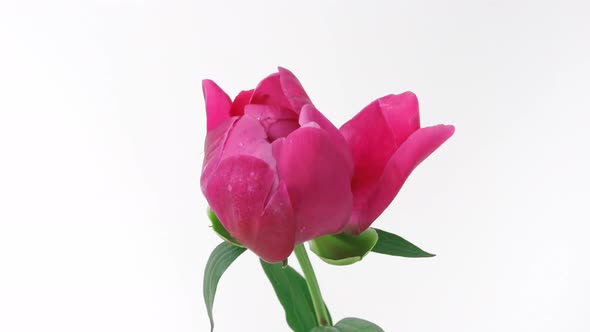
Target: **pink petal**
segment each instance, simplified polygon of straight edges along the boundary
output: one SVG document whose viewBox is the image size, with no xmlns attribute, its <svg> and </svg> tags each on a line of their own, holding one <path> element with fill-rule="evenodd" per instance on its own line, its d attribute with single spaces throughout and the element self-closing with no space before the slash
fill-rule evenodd
<svg viewBox="0 0 590 332">
<path fill-rule="evenodd" d="M 419 118 L 418 103 L 415 95 L 409 91 L 398 95 L 390 95 L 377 99 L 367 106 L 352 119 L 339 129 L 349 144 L 354 162 L 354 169 L 352 187 L 355 198 L 354 210 L 362 209 L 366 196 L 371 194 L 380 179 L 387 164 L 394 153 L 412 133 L 419 129 L 420 122 Z"/>
<path fill-rule="evenodd" d="M 225 120 L 230 117 L 231 98 L 212 80 L 202 80 L 202 87 L 205 100 L 207 116 L 207 130 L 209 131 L 217 126 Z"/>
<path fill-rule="evenodd" d="M 201 179 L 201 187 L 204 189 L 218 166 L 219 162 L 227 158 L 243 155 L 250 156 L 260 159 L 268 163 L 270 167 L 274 170 L 276 176 L 276 162 L 272 153 L 272 148 L 270 144 L 266 139 L 266 135 L 263 128 L 258 121 L 249 116 L 244 116 L 240 118 L 234 116 L 208 133 L 206 140 L 205 157 Z"/>
<path fill-rule="evenodd" d="M 280 83 L 284 94 L 288 100 L 292 108 L 295 112 L 299 112 L 304 105 L 309 104 L 313 104 L 299 81 L 293 73 L 285 68 L 279 67 Z"/>
<path fill-rule="evenodd" d="M 258 144 L 267 145 L 270 149 L 270 145 L 266 139 L 267 136 L 263 127 L 256 119 L 248 115 L 244 115 L 237 120 L 228 138 L 224 148 L 224 157 L 238 155 L 252 155 L 259 150 Z"/>
<path fill-rule="evenodd" d="M 295 130 L 300 127 L 297 121 L 297 114 L 287 109 L 274 106 L 254 104 L 246 105 L 245 114 L 249 115 L 258 120 L 265 129 L 270 141 L 286 136 Z"/>
<path fill-rule="evenodd" d="M 307 104 L 312 104 L 308 96 L 298 80 L 289 70 L 279 67 L 279 72 L 270 75 L 261 81 L 254 91 L 250 101 L 251 104 L 260 104 L 276 106 L 282 108 L 291 110 L 299 114 L 302 107 Z"/>
<path fill-rule="evenodd" d="M 273 142 L 273 153 L 276 157 L 279 176 L 286 184 L 292 206 L 295 213 L 295 218 L 297 226 L 295 238 L 297 243 L 311 239 L 324 234 L 337 233 L 341 231 L 350 217 L 352 198 L 350 187 L 351 172 L 346 162 L 346 156 L 333 147 L 333 143 L 325 130 L 311 126 L 307 126 L 298 129 L 286 137 Z"/>
<path fill-rule="evenodd" d="M 316 123 L 320 128 L 324 129 L 326 133 L 331 139 L 335 148 L 340 150 L 346 159 L 346 163 L 352 172 L 353 164 L 352 157 L 349 146 L 341 132 L 318 110 L 312 104 L 305 104 L 302 108 L 299 118 L 299 124 L 303 126 L 309 123 Z"/>
<path fill-rule="evenodd" d="M 236 155 L 223 159 L 204 190 L 205 195 L 211 207 L 230 234 L 265 260 L 271 262 L 278 262 L 288 257 L 294 246 L 294 230 L 295 226 L 292 212 L 284 186 L 279 187 L 274 194 L 271 189 L 275 186 L 275 173 L 268 163 L 255 157 L 243 155 Z M 270 196 L 268 205 L 266 202 Z"/>
<path fill-rule="evenodd" d="M 405 92 L 398 95 L 389 95 L 378 99 L 377 101 L 382 113 L 390 128 L 394 138 L 396 146 L 400 146 L 411 134 L 420 128 L 420 123 L 418 101 L 414 93 L 410 92 Z"/>
<path fill-rule="evenodd" d="M 221 158 L 222 152 L 226 142 L 237 118 L 238 117 L 232 117 L 219 125 L 207 133 L 205 143 L 205 155 L 203 163 L 201 179 L 201 187 L 204 188 L 211 175 L 216 168 Z"/>
<path fill-rule="evenodd" d="M 438 125 L 430 127 L 421 128 L 408 137 L 388 162 L 382 175 L 371 192 L 365 192 L 364 195 L 355 195 L 355 207 L 351 220 L 351 224 L 347 227 L 347 231 L 358 234 L 368 228 L 378 217 L 393 200 L 412 171 L 416 167 L 426 158 L 447 140 L 454 132 L 454 127 L 450 125 Z"/>
<path fill-rule="evenodd" d="M 254 91 L 253 89 L 251 90 L 241 91 L 235 98 L 231 106 L 230 113 L 231 116 L 240 116 L 244 114 L 244 109 L 247 104 L 249 104 Z"/>
<path fill-rule="evenodd" d="M 250 102 L 252 104 L 260 104 L 276 106 L 287 109 L 291 109 L 291 106 L 288 100 L 284 94 L 281 85 L 279 73 L 275 73 L 270 75 L 261 81 L 255 89 L 252 95 Z"/>
<path fill-rule="evenodd" d="M 288 258 L 294 248 L 295 242 L 295 225 L 294 213 L 289 198 L 285 183 L 281 182 L 276 192 L 271 197 L 258 221 L 258 234 L 251 250 L 253 251 L 264 260 L 270 263 L 275 263 L 280 262 Z"/>
<path fill-rule="evenodd" d="M 397 146 L 392 132 L 379 104 L 379 99 L 371 103 L 367 106 L 353 118 L 342 126 L 340 131 L 345 138 L 349 145 L 354 163 L 354 170 L 352 182 L 352 188 L 356 196 L 358 192 L 363 192 L 371 188 L 381 176 L 386 164 L 396 150 Z"/>
<path fill-rule="evenodd" d="M 268 142 L 266 133 L 259 121 L 248 115 L 244 115 L 236 121 L 231 132 L 228 137 L 224 146 L 221 160 L 231 157 L 243 155 L 257 158 L 267 163 L 275 173 L 275 179 L 278 185 L 278 179 L 276 176 L 276 161 L 273 155 L 271 144 Z"/>
</svg>

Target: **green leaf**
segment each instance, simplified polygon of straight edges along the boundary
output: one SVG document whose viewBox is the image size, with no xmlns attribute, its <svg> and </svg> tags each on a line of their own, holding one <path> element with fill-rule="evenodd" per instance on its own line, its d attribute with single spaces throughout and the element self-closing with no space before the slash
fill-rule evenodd
<svg viewBox="0 0 590 332">
<path fill-rule="evenodd" d="M 215 295 L 220 278 L 227 269 L 246 249 L 244 248 L 235 246 L 226 242 L 223 242 L 215 248 L 209 258 L 205 268 L 203 288 L 203 292 L 211 327 L 212 332 L 214 328 L 214 324 L 212 312 Z"/>
<path fill-rule="evenodd" d="M 357 318 L 345 318 L 332 327 L 317 327 L 311 330 L 311 332 L 384 332 L 384 330 L 375 324 L 365 320 Z"/>
<path fill-rule="evenodd" d="M 431 254 L 421 249 L 408 241 L 397 235 L 378 229 L 374 229 L 378 235 L 378 240 L 376 244 L 372 249 L 373 252 L 395 256 L 410 257 L 432 257 L 436 255 Z"/>
<path fill-rule="evenodd" d="M 377 232 L 371 228 L 356 236 L 350 235 L 345 233 L 333 235 L 325 235 L 314 239 L 310 241 L 310 249 L 324 261 L 333 265 L 349 265 L 359 261 L 368 254 L 378 241 L 378 237 Z"/>
<path fill-rule="evenodd" d="M 213 230 L 225 241 L 230 243 L 236 246 L 243 247 L 244 247 L 241 243 L 234 238 L 225 228 L 221 223 L 215 213 L 209 208 L 208 209 L 208 216 L 211 221 Z"/>
<path fill-rule="evenodd" d="M 315 314 L 311 297 L 305 280 L 299 273 L 289 266 L 283 268 L 280 264 L 270 264 L 261 260 L 262 267 L 273 287 L 277 296 L 285 311 L 287 323 L 294 332 L 308 332 L 318 325 Z"/>
</svg>

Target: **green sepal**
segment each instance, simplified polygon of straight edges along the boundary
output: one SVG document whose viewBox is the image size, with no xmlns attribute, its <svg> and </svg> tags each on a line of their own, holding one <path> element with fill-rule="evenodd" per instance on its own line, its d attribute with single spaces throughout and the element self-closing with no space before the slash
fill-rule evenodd
<svg viewBox="0 0 590 332">
<path fill-rule="evenodd" d="M 372 249 L 373 252 L 394 256 L 398 256 L 415 258 L 422 257 L 434 257 L 435 255 L 427 252 L 399 236 L 379 229 L 374 229 L 378 235 L 378 240 L 376 244 Z"/>
<path fill-rule="evenodd" d="M 225 228 L 221 223 L 216 215 L 210 208 L 207 209 L 208 216 L 211 222 L 213 230 L 225 241 L 233 245 L 240 247 L 244 247 L 241 243 L 234 238 Z"/>
<path fill-rule="evenodd" d="M 371 322 L 362 319 L 356 318 L 344 318 L 335 325 L 331 327 L 316 327 L 310 331 L 313 332 L 374 332 L 384 332 L 384 330 L 375 324 Z"/>
<path fill-rule="evenodd" d="M 319 257 L 324 261 L 329 264 L 341 266 L 355 263 L 359 261 L 371 251 L 378 241 L 378 233 L 371 228 L 356 236 L 343 233 L 334 235 L 325 235 L 314 239 L 310 241 L 310 249 Z"/>
</svg>

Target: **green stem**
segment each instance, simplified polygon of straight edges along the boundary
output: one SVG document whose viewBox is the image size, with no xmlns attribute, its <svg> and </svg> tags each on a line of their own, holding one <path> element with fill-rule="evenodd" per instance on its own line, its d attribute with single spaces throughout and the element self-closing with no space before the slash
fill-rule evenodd
<svg viewBox="0 0 590 332">
<path fill-rule="evenodd" d="M 332 324 L 327 309 L 323 300 L 317 279 L 303 243 L 295 246 L 294 251 L 304 274 L 311 296 L 312 301 L 317 319 L 320 326 L 331 326 Z"/>
</svg>

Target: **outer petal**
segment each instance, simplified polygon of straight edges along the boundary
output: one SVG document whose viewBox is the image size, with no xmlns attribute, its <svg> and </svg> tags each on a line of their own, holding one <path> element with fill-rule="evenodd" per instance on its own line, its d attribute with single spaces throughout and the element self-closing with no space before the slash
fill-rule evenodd
<svg viewBox="0 0 590 332">
<path fill-rule="evenodd" d="M 207 130 L 209 131 L 230 117 L 231 98 L 214 82 L 211 80 L 202 80 L 202 87 L 205 100 L 207 116 Z"/>
<path fill-rule="evenodd" d="M 355 209 L 349 225 L 347 231 L 358 234 L 368 228 L 371 224 L 385 209 L 393 200 L 412 171 L 416 167 L 427 157 L 448 139 L 454 132 L 454 127 L 449 125 L 438 125 L 430 127 L 421 128 L 408 137 L 406 141 L 402 144 L 389 161 L 386 166 L 382 176 L 377 182 L 373 190 L 365 195 L 355 195 Z"/>
<path fill-rule="evenodd" d="M 378 99 L 377 102 L 386 121 L 390 128 L 393 135 L 396 146 L 400 146 L 411 134 L 420 128 L 420 123 L 418 101 L 414 93 L 410 92 L 405 92 L 398 95 L 389 95 Z"/>
<path fill-rule="evenodd" d="M 372 194 L 375 187 L 380 180 L 387 164 L 395 152 L 412 133 L 419 129 L 419 118 L 418 103 L 415 95 L 409 91 L 398 95 L 388 95 L 374 101 L 367 106 L 352 119 L 342 126 L 340 130 L 350 147 L 354 164 L 354 173 L 352 183 L 352 189 L 355 197 L 354 201 L 353 214 L 358 214 L 360 209 L 364 209 L 367 196 Z"/>
<path fill-rule="evenodd" d="M 219 165 L 204 191 L 212 209 L 216 214 L 226 229 L 239 241 L 263 259 L 269 262 L 278 262 L 287 258 L 293 249 L 294 245 L 294 231 L 295 225 L 292 211 L 284 185 L 279 187 L 276 193 L 271 192 L 276 178 L 273 169 L 264 161 L 255 157 L 243 155 L 235 155 L 223 159 Z M 270 197 L 269 204 L 265 204 L 268 197 Z"/>
<path fill-rule="evenodd" d="M 294 248 L 295 242 L 295 234 L 296 222 L 294 218 L 294 214 L 286 187 L 285 183 L 280 183 L 276 192 L 272 195 L 259 220 L 258 231 L 255 246 L 252 250 L 267 262 L 274 263 L 282 261 L 288 258 Z"/>
<path fill-rule="evenodd" d="M 249 104 L 254 91 L 253 89 L 251 90 L 241 91 L 234 99 L 234 100 L 231 106 L 230 113 L 231 116 L 240 116 L 244 114 L 244 109 L 247 104 Z"/>
<path fill-rule="evenodd" d="M 273 142 L 273 153 L 277 160 L 277 166 L 280 178 L 285 182 L 294 211 L 297 226 L 295 238 L 297 243 L 311 239 L 321 235 L 340 232 L 349 220 L 352 201 L 352 194 L 350 188 L 351 173 L 346 161 L 346 157 L 339 151 L 333 148 L 333 143 L 326 131 L 312 125 L 300 128 L 287 137 Z"/>
<path fill-rule="evenodd" d="M 346 159 L 346 162 L 352 173 L 353 165 L 352 156 L 348 144 L 340 131 L 318 110 L 312 104 L 305 104 L 302 108 L 299 118 L 299 123 L 302 127 L 309 123 L 316 123 L 320 128 L 324 129 L 326 133 L 331 139 L 334 145 L 334 148 L 340 150 Z"/>
<path fill-rule="evenodd" d="M 279 67 L 280 83 L 284 94 L 288 100 L 293 110 L 298 113 L 304 105 L 309 104 L 313 104 L 299 81 L 293 73 L 285 68 Z"/>
<path fill-rule="evenodd" d="M 231 131 L 238 117 L 234 117 L 227 120 L 207 133 L 205 144 L 205 154 L 201 177 L 201 187 L 205 188 L 207 182 L 217 166 L 221 158 L 222 152 Z"/>
<path fill-rule="evenodd" d="M 358 192 L 363 192 L 371 188 L 381 176 L 386 164 L 397 148 L 396 142 L 386 119 L 384 116 L 378 99 L 367 106 L 352 119 L 343 125 L 340 130 L 348 143 L 351 151 L 354 163 L 354 170 L 352 182 L 352 189 L 356 196 Z"/>
</svg>

